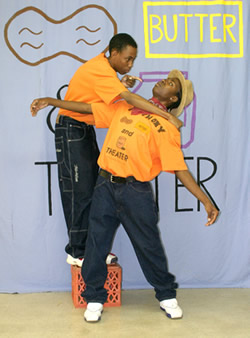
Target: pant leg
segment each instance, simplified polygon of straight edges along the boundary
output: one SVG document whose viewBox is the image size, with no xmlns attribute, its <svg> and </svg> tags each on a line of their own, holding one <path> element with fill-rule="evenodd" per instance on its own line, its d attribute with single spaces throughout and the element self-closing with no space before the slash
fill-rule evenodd
<svg viewBox="0 0 250 338">
<path fill-rule="evenodd" d="M 156 297 L 159 301 L 176 297 L 176 291 L 177 285 L 175 282 L 175 276 L 169 273 L 167 260 L 161 240 L 159 230 L 157 225 L 158 221 L 158 214 L 156 205 L 154 199 L 151 186 L 149 182 L 136 182 L 134 183 L 127 183 L 125 188 L 120 196 L 120 204 L 121 206 L 119 214 L 121 221 L 131 241 L 144 274 L 149 283 L 154 287 L 156 293 Z"/>
<path fill-rule="evenodd" d="M 107 299 L 107 292 L 104 286 L 107 276 L 106 256 L 110 251 L 115 233 L 120 223 L 116 211 L 116 204 L 111 184 L 99 175 L 95 188 L 90 212 L 88 237 L 86 246 L 85 257 L 82 268 L 82 276 L 85 283 L 86 287 L 82 295 L 86 302 L 96 302 L 105 303 Z"/>
<path fill-rule="evenodd" d="M 63 209 L 69 237 L 69 242 L 65 248 L 66 252 L 74 257 L 83 257 L 84 255 L 87 236 L 89 212 L 92 196 L 98 173 L 97 159 L 99 155 L 99 151 L 93 127 L 65 116 L 61 116 L 58 123 L 56 124 L 55 133 L 56 154 L 57 156 L 59 184 Z"/>
</svg>

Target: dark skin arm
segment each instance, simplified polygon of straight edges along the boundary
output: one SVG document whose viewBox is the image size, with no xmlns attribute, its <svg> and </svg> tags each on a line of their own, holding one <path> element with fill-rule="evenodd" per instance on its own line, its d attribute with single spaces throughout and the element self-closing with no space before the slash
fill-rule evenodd
<svg viewBox="0 0 250 338">
<path fill-rule="evenodd" d="M 38 98 L 34 100 L 33 101 L 30 106 L 30 110 L 32 114 L 32 116 L 36 116 L 38 111 L 49 106 L 53 106 L 71 111 L 77 112 L 83 114 L 90 114 L 92 113 L 91 106 L 90 104 L 72 101 L 68 101 L 55 99 L 50 97 L 45 97 L 43 98 Z M 125 75 L 122 79 L 121 81 L 124 85 L 126 88 L 130 88 L 134 86 L 136 80 L 143 82 L 142 81 L 139 77 L 138 77 L 127 75 Z"/>
<path fill-rule="evenodd" d="M 30 109 L 32 116 L 36 116 L 38 111 L 48 106 L 54 106 L 58 108 L 62 108 L 68 110 L 73 111 L 84 114 L 92 114 L 91 104 L 83 103 L 79 102 L 71 101 L 60 100 L 49 97 L 43 97 L 45 98 L 40 98 L 33 100 L 32 104 L 30 105 Z"/>
<path fill-rule="evenodd" d="M 30 109 L 32 116 L 36 116 L 38 111 L 48 106 L 53 106 L 76 112 L 85 114 L 88 113 L 92 113 L 91 109 L 91 105 L 86 103 L 71 101 L 60 100 L 49 97 L 40 98 L 33 100 L 32 105 L 31 103 Z M 127 103 L 145 111 L 164 117 L 178 129 L 183 125 L 182 121 L 177 118 L 171 114 L 164 111 L 138 95 L 127 91 L 123 91 L 120 95 Z"/>
<path fill-rule="evenodd" d="M 206 194 L 199 187 L 189 171 L 188 170 L 184 170 L 182 171 L 175 171 L 176 176 L 189 191 L 203 204 L 205 209 L 207 213 L 207 223 L 204 225 L 208 226 L 212 225 L 216 220 L 219 214 L 219 210 L 214 206 Z"/>
</svg>

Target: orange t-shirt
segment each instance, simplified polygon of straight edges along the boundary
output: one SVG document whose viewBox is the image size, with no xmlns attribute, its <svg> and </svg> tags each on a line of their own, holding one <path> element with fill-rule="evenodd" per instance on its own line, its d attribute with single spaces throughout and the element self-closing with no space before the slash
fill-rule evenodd
<svg viewBox="0 0 250 338">
<path fill-rule="evenodd" d="M 119 97 L 120 93 L 128 90 L 120 81 L 115 71 L 110 65 L 104 53 L 101 53 L 78 68 L 71 80 L 65 96 L 65 100 L 89 103 L 104 102 L 109 104 Z M 59 109 L 59 114 L 68 116 L 76 120 L 90 124 L 94 124 L 94 119 L 92 114 L 82 114 L 63 109 Z"/>
<path fill-rule="evenodd" d="M 129 110 L 130 106 L 125 101 L 121 101 L 107 107 L 105 104 L 92 104 L 92 109 L 95 120 L 95 124 L 97 128 L 105 128 L 109 127 L 98 161 L 100 167 L 116 176 L 124 177 L 133 176 L 140 181 L 149 181 L 156 177 L 162 171 L 170 172 L 172 173 L 176 170 L 188 170 L 180 147 L 180 133 L 177 128 L 165 119 L 159 116 L 147 113 L 134 115 L 133 111 Z"/>
</svg>

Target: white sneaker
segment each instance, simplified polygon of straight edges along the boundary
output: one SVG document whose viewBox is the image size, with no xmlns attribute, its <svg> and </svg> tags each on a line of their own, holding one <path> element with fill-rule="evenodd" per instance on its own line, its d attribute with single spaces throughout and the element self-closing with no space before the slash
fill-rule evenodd
<svg viewBox="0 0 250 338">
<path fill-rule="evenodd" d="M 167 317 L 171 318 L 172 319 L 177 319 L 182 318 L 183 314 L 183 312 L 181 308 L 180 308 L 176 299 L 174 298 L 170 299 L 168 299 L 166 300 L 160 301 L 160 308 L 164 311 L 166 312 Z"/>
<path fill-rule="evenodd" d="M 107 257 L 106 258 L 106 264 L 110 264 L 115 263 L 118 261 L 118 257 L 114 254 L 113 253 L 109 253 Z"/>
<path fill-rule="evenodd" d="M 68 264 L 75 265 L 79 267 L 82 267 L 83 262 L 84 258 L 75 258 L 72 256 L 68 254 L 67 257 L 66 261 Z"/>
<path fill-rule="evenodd" d="M 100 320 L 101 319 L 101 315 L 103 310 L 103 304 L 99 303 L 91 302 L 89 304 L 88 302 L 87 308 L 84 314 L 84 319 L 88 322 L 96 322 Z"/>
</svg>

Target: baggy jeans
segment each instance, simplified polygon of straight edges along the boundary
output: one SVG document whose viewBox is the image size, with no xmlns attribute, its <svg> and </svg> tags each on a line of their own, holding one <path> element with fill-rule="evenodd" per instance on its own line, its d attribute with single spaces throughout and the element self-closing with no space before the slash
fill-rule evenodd
<svg viewBox="0 0 250 338">
<path fill-rule="evenodd" d="M 154 288 L 156 297 L 159 301 L 176 297 L 176 293 L 177 283 L 175 283 L 175 276 L 169 273 L 167 259 L 162 244 L 158 227 L 158 213 L 150 182 L 141 182 L 113 183 L 99 175 L 95 188 L 90 213 L 88 239 L 87 239 L 85 259 L 82 268 L 82 276 L 87 288 L 81 293 L 87 303 L 92 302 L 106 303 L 107 297 L 107 292 L 104 286 L 107 275 L 107 266 L 105 260 L 112 244 L 115 233 L 120 223 L 122 224 L 130 239 L 143 272 L 147 280 Z"/>
<path fill-rule="evenodd" d="M 89 223 L 89 214 L 92 196 L 98 173 L 98 169 L 97 161 L 99 154 L 99 150 L 96 140 L 94 127 L 78 121 L 66 116 L 60 116 L 56 124 L 55 131 L 55 140 L 58 169 L 59 184 L 63 209 L 65 219 L 68 231 L 69 241 L 65 248 L 66 252 L 76 258 L 84 257 L 87 236 Z"/>
</svg>

